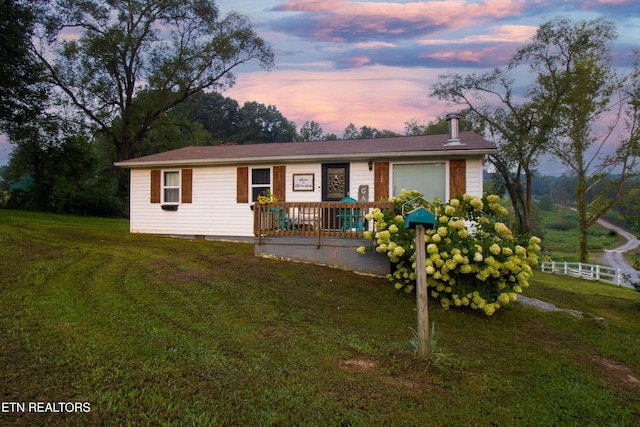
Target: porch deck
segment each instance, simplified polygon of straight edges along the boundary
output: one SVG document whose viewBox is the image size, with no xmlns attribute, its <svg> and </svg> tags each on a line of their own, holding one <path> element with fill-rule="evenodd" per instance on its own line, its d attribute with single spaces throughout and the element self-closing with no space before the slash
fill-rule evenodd
<svg viewBox="0 0 640 427">
<path fill-rule="evenodd" d="M 255 204 L 254 209 L 254 233 L 256 240 L 255 250 L 256 256 L 319 264 L 382 277 L 386 276 L 390 271 L 389 258 L 384 254 L 372 251 L 363 255 L 355 251 L 359 246 L 372 244 L 370 239 L 364 239 L 363 234 L 367 230 L 375 232 L 374 221 L 366 221 L 365 215 L 375 208 L 394 211 L 393 203 L 386 202 L 277 202 L 266 205 Z"/>
<path fill-rule="evenodd" d="M 282 236 L 317 237 L 319 246 L 322 237 L 361 238 L 364 231 L 375 231 L 373 222 L 366 221 L 365 216 L 375 208 L 394 211 L 394 205 L 390 202 L 276 202 L 264 205 L 255 204 L 253 208 L 254 212 L 254 232 L 259 244 L 262 238 L 268 236 Z"/>
</svg>

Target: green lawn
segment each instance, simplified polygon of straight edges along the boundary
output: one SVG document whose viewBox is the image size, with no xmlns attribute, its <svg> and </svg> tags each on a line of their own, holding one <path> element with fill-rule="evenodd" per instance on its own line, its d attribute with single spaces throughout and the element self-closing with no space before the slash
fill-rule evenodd
<svg viewBox="0 0 640 427">
<path fill-rule="evenodd" d="M 640 426 L 640 292 L 538 272 L 526 294 L 584 313 L 581 319 L 562 312 L 546 313 L 517 303 L 489 317 L 475 311 L 443 310 L 431 303 L 429 319 L 435 322 L 439 351 L 447 356 L 439 361 L 417 358 L 410 344 L 416 319 L 415 296 L 396 292 L 386 280 L 307 264 L 290 263 L 253 257 L 253 245 L 132 235 L 125 220 L 83 218 L 0 210 L 0 403 L 17 402 L 89 402 L 90 413 L 0 412 L 0 425 L 111 426 L 303 425 L 308 426 L 551 426 Z"/>
</svg>

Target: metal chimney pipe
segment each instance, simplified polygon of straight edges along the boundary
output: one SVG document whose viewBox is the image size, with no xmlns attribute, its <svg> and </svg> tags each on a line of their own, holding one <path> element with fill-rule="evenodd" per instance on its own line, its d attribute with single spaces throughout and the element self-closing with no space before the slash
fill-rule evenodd
<svg viewBox="0 0 640 427">
<path fill-rule="evenodd" d="M 445 146 L 462 145 L 459 136 L 459 131 L 458 124 L 460 116 L 456 113 L 450 113 L 446 115 L 446 119 L 448 123 L 449 137 Z"/>
</svg>

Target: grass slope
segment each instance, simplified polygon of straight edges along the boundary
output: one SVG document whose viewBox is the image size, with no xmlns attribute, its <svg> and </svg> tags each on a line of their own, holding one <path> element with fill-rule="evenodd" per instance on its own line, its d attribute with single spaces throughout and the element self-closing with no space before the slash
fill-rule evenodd
<svg viewBox="0 0 640 427">
<path fill-rule="evenodd" d="M 90 412 L 60 413 L 0 412 L 0 425 L 83 426 L 87 425 L 186 426 L 226 425 L 393 426 L 640 425 L 640 293 L 606 285 L 537 273 L 527 294 L 584 313 L 583 317 L 543 312 L 516 303 L 491 316 L 430 305 L 430 320 L 435 321 L 439 351 L 448 354 L 438 365 L 416 357 L 410 346 L 415 319 L 415 296 L 399 293 L 385 280 L 317 266 L 254 258 L 253 245 L 176 239 L 129 234 L 127 221 L 50 215 L 0 210 L 0 402 L 90 402 Z"/>
</svg>

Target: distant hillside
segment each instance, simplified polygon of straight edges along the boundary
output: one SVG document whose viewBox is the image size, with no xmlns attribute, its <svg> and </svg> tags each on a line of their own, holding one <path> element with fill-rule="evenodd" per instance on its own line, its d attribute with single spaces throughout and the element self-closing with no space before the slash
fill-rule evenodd
<svg viewBox="0 0 640 427">
<path fill-rule="evenodd" d="M 534 176 L 532 183 L 532 193 L 535 199 L 539 202 L 555 204 L 575 205 L 575 188 L 577 184 L 577 177 L 565 175 L 557 176 L 548 176 Z M 628 185 L 624 197 L 604 216 L 607 220 L 621 227 L 640 233 L 640 178 L 634 178 Z M 500 185 L 501 180 L 498 174 L 484 171 L 485 191 L 494 192 L 501 195 L 505 195 L 504 185 Z M 590 193 L 591 196 L 600 194 L 607 191 L 607 184 L 610 180 L 599 183 Z M 610 178 L 614 180 L 621 176 L 614 175 Z"/>
</svg>

